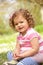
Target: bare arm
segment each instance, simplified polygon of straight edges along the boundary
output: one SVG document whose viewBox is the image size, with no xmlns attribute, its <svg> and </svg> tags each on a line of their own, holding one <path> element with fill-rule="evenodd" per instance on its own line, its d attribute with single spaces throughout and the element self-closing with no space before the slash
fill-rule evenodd
<svg viewBox="0 0 43 65">
<path fill-rule="evenodd" d="M 20 49 L 20 45 L 18 41 L 17 40 L 15 51 L 18 51 L 19 53 Z"/>
<path fill-rule="evenodd" d="M 20 53 L 20 45 L 18 41 L 17 41 L 15 49 L 13 53 L 14 58 L 18 56 Z"/>
<path fill-rule="evenodd" d="M 37 53 L 39 49 L 39 45 L 38 38 L 33 38 L 31 41 L 32 49 L 29 50 L 19 55 L 22 57 L 20 58 L 27 57 L 29 56 L 29 57 L 36 54 Z"/>
</svg>

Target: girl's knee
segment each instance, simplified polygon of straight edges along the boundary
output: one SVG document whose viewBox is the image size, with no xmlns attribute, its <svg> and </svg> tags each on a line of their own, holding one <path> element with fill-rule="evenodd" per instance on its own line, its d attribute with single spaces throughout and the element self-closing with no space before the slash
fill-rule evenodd
<svg viewBox="0 0 43 65">
<path fill-rule="evenodd" d="M 25 58 L 18 63 L 17 65 L 39 65 L 36 61 L 31 58 L 27 57 L 29 58 Z"/>
<path fill-rule="evenodd" d="M 7 58 L 9 61 L 13 60 L 13 55 L 12 51 L 9 51 L 7 54 Z"/>
</svg>

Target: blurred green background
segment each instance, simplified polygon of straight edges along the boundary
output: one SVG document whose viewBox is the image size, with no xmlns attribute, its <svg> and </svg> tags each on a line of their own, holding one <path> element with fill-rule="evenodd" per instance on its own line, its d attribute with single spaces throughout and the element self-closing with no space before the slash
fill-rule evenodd
<svg viewBox="0 0 43 65">
<path fill-rule="evenodd" d="M 34 20 L 35 20 L 35 24 L 38 25 L 39 25 L 43 23 L 41 16 L 41 9 L 42 7 L 33 0 L 33 2 L 29 2 L 32 0 L 13 0 L 9 1 L 11 0 L 5 0 L 7 1 L 2 1 L 0 5 L 0 33 L 1 35 L 5 34 L 9 34 L 13 32 L 13 29 L 11 32 L 11 29 L 9 25 L 9 19 L 14 11 L 20 8 L 24 8 L 29 10 L 33 16 Z"/>
<path fill-rule="evenodd" d="M 11 30 L 13 29 L 9 26 L 9 18 L 12 16 L 13 12 L 21 8 L 23 8 L 28 9 L 33 16 L 33 17 L 35 21 L 35 29 L 39 32 L 43 39 L 43 29 L 42 31 L 43 27 L 43 15 L 42 17 L 43 11 L 43 1 L 41 0 L 36 1 L 38 0 L 0 0 L 0 65 L 2 65 L 5 60 L 7 60 L 6 55 L 7 52 L 11 50 L 14 50 L 15 48 L 16 43 L 14 42 L 16 42 L 16 38 L 18 34 L 15 30 Z"/>
</svg>

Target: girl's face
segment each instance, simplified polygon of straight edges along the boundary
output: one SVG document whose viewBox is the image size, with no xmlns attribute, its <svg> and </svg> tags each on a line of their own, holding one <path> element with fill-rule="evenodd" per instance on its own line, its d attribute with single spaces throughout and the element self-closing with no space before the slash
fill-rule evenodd
<svg viewBox="0 0 43 65">
<path fill-rule="evenodd" d="M 27 20 L 21 15 L 17 15 L 19 16 L 15 17 L 14 21 L 15 29 L 19 32 L 23 34 L 21 35 L 24 35 L 29 27 Z"/>
</svg>

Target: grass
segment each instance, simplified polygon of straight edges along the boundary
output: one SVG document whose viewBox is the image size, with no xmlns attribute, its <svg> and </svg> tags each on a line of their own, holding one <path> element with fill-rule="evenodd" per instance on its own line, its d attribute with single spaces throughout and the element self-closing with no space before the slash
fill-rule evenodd
<svg viewBox="0 0 43 65">
<path fill-rule="evenodd" d="M 16 42 L 14 41 L 16 41 L 17 33 L 13 33 L 15 34 L 7 35 L 0 35 L 0 43 L 10 43 L 12 41 Z"/>
<path fill-rule="evenodd" d="M 2 65 L 4 61 L 8 60 L 7 59 L 6 55 L 8 51 L 12 50 L 12 52 L 15 48 L 16 43 L 14 42 L 16 42 L 16 38 L 18 33 L 15 33 L 11 35 L 2 35 L 4 36 L 0 35 L 0 65 Z"/>
<path fill-rule="evenodd" d="M 43 29 L 42 31 L 43 27 L 43 23 L 42 25 L 38 25 L 34 28 L 40 33 L 43 33 Z"/>
<path fill-rule="evenodd" d="M 0 65 L 2 65 L 4 61 L 7 61 L 7 59 L 6 55 L 8 51 L 12 50 L 12 52 L 15 48 L 15 43 L 16 45 L 15 41 L 16 43 L 16 38 L 18 34 L 19 33 L 13 33 L 15 34 L 7 35 L 2 35 L 4 36 L 0 35 Z M 43 26 L 41 25 L 40 27 L 38 24 L 38 26 L 34 28 L 41 34 L 41 35 L 43 39 L 43 29 L 42 31 Z"/>
<path fill-rule="evenodd" d="M 6 55 L 8 51 L 11 50 L 13 51 L 15 48 L 15 44 L 12 45 L 11 43 L 4 43 L 9 45 L 0 47 L 1 51 L 0 52 L 1 52 L 3 53 L 0 53 L 0 65 L 4 64 L 2 63 L 8 60 L 7 59 Z M 15 34 L 14 36 L 16 36 Z M 7 52 L 6 50 L 7 48 Z M 13 35 L 12 34 L 12 36 L 13 36 Z M 10 35 L 10 37 L 11 37 L 11 36 Z M 3 44 L 3 43 L 2 42 L 2 44 Z M 5 49 L 4 50 L 4 48 L 5 48 Z M 2 51 L 3 49 L 3 52 Z M 8 49 L 9 49 L 9 50 L 8 50 Z"/>
<path fill-rule="evenodd" d="M 1 53 L 0 56 L 0 65 L 2 65 L 6 60 L 7 62 L 7 59 L 6 54 L 8 53 Z"/>
</svg>

